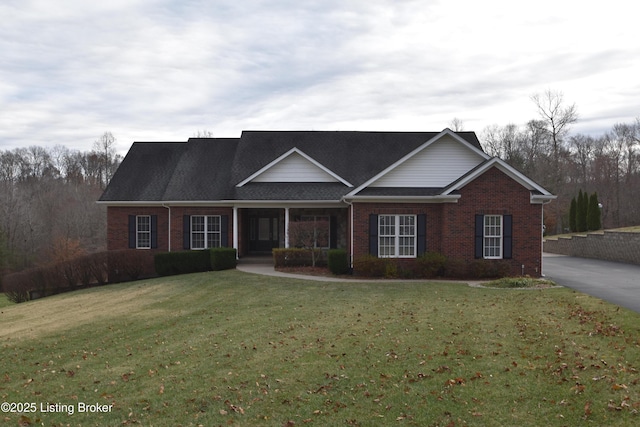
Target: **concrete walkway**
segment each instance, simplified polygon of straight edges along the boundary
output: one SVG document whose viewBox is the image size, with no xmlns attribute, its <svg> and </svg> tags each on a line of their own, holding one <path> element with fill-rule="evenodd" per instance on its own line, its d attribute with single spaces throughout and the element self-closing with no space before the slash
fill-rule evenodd
<svg viewBox="0 0 640 427">
<path fill-rule="evenodd" d="M 243 272 L 268 276 L 281 277 L 296 279 L 330 282 L 343 282 L 347 281 L 364 282 L 367 280 L 351 279 L 345 279 L 333 277 L 319 276 L 315 276 L 282 272 L 275 270 L 273 264 L 245 263 L 239 262 L 236 269 Z"/>
<path fill-rule="evenodd" d="M 269 258 L 261 260 L 259 259 L 241 259 L 237 265 L 236 269 L 243 272 L 268 276 L 325 282 L 351 282 L 355 283 L 376 282 L 399 283 L 415 283 L 436 282 L 440 283 L 450 281 L 453 283 L 465 283 L 471 286 L 477 286 L 483 283 L 483 281 L 470 281 L 460 280 L 438 279 L 434 280 L 426 279 L 393 279 L 371 278 L 363 279 L 326 276 L 316 276 L 283 272 L 275 269 Z"/>
</svg>

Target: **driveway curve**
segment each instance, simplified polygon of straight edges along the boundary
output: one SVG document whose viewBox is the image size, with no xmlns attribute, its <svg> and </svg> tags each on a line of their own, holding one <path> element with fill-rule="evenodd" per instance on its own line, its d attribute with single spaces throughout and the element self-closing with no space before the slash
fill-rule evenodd
<svg viewBox="0 0 640 427">
<path fill-rule="evenodd" d="M 640 313 L 640 266 L 636 265 L 599 260 L 544 253 L 543 258 L 543 272 L 545 276 L 560 285 L 568 287 Z"/>
</svg>

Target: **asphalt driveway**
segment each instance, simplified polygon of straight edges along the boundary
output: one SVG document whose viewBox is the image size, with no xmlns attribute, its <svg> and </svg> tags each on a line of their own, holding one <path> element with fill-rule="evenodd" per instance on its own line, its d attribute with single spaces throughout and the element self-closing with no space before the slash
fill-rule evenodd
<svg viewBox="0 0 640 427">
<path fill-rule="evenodd" d="M 640 266 L 638 265 L 620 263 L 545 253 L 543 257 L 543 272 L 545 276 L 560 285 L 582 292 L 635 311 L 640 313 Z"/>
</svg>

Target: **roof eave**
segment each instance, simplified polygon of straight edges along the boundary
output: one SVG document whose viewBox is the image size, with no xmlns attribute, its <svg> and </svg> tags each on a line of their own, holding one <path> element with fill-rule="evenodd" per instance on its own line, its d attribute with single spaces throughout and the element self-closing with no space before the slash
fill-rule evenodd
<svg viewBox="0 0 640 427">
<path fill-rule="evenodd" d="M 432 196 L 360 196 L 356 195 L 350 196 L 345 196 L 344 200 L 350 202 L 375 203 L 379 202 L 386 203 L 390 202 L 399 203 L 457 203 L 461 196 L 462 195 L 456 194 L 454 195 L 448 195 L 444 196 L 440 195 Z"/>
<path fill-rule="evenodd" d="M 321 206 L 344 207 L 346 203 L 341 200 L 207 200 L 177 201 L 97 201 L 96 203 L 101 205 L 117 207 L 174 207 L 197 206 L 213 206 L 236 207 L 278 207 L 301 206 Z"/>
<path fill-rule="evenodd" d="M 545 204 L 557 199 L 557 196 L 553 195 L 537 195 L 531 194 L 530 199 L 531 204 Z"/>
</svg>

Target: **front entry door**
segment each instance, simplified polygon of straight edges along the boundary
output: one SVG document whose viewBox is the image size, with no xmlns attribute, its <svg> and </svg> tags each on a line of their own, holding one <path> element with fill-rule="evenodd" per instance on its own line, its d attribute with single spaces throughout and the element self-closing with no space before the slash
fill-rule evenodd
<svg viewBox="0 0 640 427">
<path fill-rule="evenodd" d="M 249 250 L 253 252 L 266 252 L 270 253 L 273 248 L 279 247 L 279 216 L 272 214 L 265 215 L 251 216 L 249 219 L 249 232 L 250 236 L 249 241 Z"/>
</svg>

